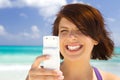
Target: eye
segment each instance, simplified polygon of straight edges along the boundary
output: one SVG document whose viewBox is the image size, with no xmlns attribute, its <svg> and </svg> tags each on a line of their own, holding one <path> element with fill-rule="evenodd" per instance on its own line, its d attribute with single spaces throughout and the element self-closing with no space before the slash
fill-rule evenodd
<svg viewBox="0 0 120 80">
<path fill-rule="evenodd" d="M 61 33 L 68 32 L 68 30 L 60 30 Z"/>
<path fill-rule="evenodd" d="M 78 35 L 85 35 L 79 30 L 77 30 L 76 33 Z"/>
</svg>

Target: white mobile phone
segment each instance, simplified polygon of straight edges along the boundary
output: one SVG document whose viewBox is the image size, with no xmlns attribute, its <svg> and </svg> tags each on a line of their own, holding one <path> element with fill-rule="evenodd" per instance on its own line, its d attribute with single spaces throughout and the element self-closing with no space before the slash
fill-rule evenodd
<svg viewBox="0 0 120 80">
<path fill-rule="evenodd" d="M 43 39 L 43 55 L 49 55 L 50 57 L 50 59 L 44 61 L 43 64 L 44 68 L 53 69 L 60 70 L 60 59 L 59 46 L 59 37 L 55 36 L 44 36 Z"/>
</svg>

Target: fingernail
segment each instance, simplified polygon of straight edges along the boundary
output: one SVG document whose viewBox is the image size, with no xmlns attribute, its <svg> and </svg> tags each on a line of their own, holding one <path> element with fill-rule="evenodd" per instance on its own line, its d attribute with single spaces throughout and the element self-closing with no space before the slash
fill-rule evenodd
<svg viewBox="0 0 120 80">
<path fill-rule="evenodd" d="M 59 76 L 58 78 L 59 80 L 63 80 L 64 78 L 64 76 Z"/>
<path fill-rule="evenodd" d="M 62 72 L 58 70 L 56 70 L 54 71 L 58 74 L 56 75 L 62 75 Z"/>
<path fill-rule="evenodd" d="M 46 59 L 49 59 L 50 57 L 50 55 L 46 55 Z"/>
</svg>

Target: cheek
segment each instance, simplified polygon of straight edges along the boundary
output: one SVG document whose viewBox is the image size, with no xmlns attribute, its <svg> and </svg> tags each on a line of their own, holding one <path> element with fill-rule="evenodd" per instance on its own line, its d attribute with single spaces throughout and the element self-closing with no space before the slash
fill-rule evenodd
<svg viewBox="0 0 120 80">
<path fill-rule="evenodd" d="M 86 48 L 88 48 L 91 54 L 95 45 L 96 45 L 94 40 L 90 39 L 92 40 L 88 41 L 88 44 L 90 45 L 86 45 L 89 47 Z"/>
<path fill-rule="evenodd" d="M 86 50 L 91 53 L 94 46 L 94 43 L 92 39 L 90 38 L 86 38 L 85 42 L 86 40 L 85 44 L 86 46 Z"/>
<path fill-rule="evenodd" d="M 91 47 L 92 46 L 94 46 L 95 42 L 92 38 L 88 37 L 85 38 L 86 44 L 89 44 L 87 45 Z"/>
<path fill-rule="evenodd" d="M 62 38 L 61 37 L 59 42 L 60 46 L 60 52 L 62 53 L 64 49 L 64 43 L 66 41 Z"/>
</svg>

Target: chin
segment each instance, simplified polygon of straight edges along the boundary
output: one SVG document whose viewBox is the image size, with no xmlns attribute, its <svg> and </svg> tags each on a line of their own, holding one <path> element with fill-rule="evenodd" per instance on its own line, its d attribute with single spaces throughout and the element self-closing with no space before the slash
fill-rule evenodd
<svg viewBox="0 0 120 80">
<path fill-rule="evenodd" d="M 83 56 L 77 55 L 66 55 L 68 56 L 64 57 L 64 60 L 75 61 L 79 61 L 83 60 L 82 57 Z"/>
</svg>

